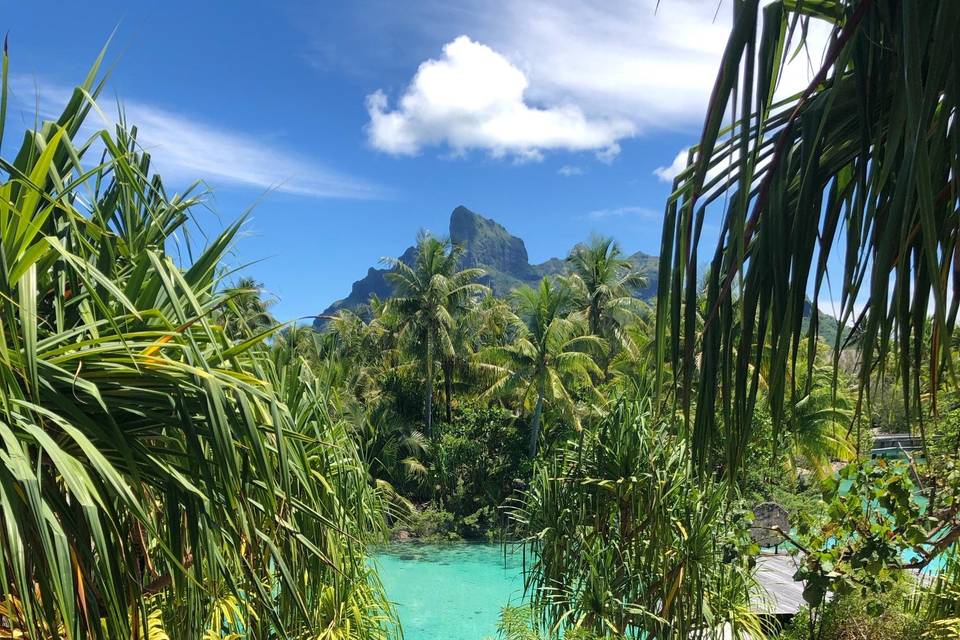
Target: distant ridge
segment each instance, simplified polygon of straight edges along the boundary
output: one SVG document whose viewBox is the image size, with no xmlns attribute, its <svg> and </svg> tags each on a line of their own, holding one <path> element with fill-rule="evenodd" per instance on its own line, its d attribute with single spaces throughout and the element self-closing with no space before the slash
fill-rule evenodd
<svg viewBox="0 0 960 640">
<path fill-rule="evenodd" d="M 552 258 L 540 264 L 530 264 L 525 244 L 521 238 L 512 235 L 499 223 L 460 205 L 452 211 L 449 224 L 449 237 L 453 243 L 463 246 L 465 251 L 460 267 L 481 267 L 487 274 L 480 280 L 492 289 L 493 295 L 504 298 L 519 285 L 534 284 L 545 276 L 566 274 L 570 269 L 563 258 Z M 362 313 L 367 307 L 371 294 L 383 299 L 392 296 L 392 284 L 385 278 L 391 269 L 370 267 L 364 277 L 354 282 L 349 295 L 331 304 L 313 321 L 314 329 L 323 329 L 329 317 L 344 309 Z M 647 280 L 647 286 L 636 292 L 638 297 L 648 301 L 656 295 L 658 281 L 658 258 L 638 251 L 628 257 Z M 833 345 L 840 328 L 838 322 L 833 316 L 819 311 L 819 337 L 829 344 Z M 416 250 L 412 245 L 399 256 L 399 260 L 410 265 L 414 259 Z M 805 328 L 813 308 L 808 301 L 803 310 Z"/>
<path fill-rule="evenodd" d="M 523 239 L 510 234 L 502 225 L 461 205 L 452 210 L 449 225 L 449 237 L 452 242 L 464 247 L 465 252 L 461 263 L 462 267 L 481 267 L 486 273 L 481 282 L 492 288 L 494 296 L 503 297 L 522 284 L 534 284 L 544 276 L 562 274 L 568 271 L 566 261 L 560 258 L 552 258 L 540 264 L 531 264 Z M 349 295 L 333 303 L 322 312 L 321 316 L 331 316 L 343 309 L 362 310 L 374 294 L 381 298 L 388 298 L 392 293 L 392 286 L 385 276 L 391 269 L 370 267 L 364 277 L 354 282 Z M 629 257 L 648 280 L 648 285 L 637 295 L 647 300 L 655 294 L 657 283 L 657 257 L 638 252 Z M 415 247 L 411 246 L 398 257 L 409 265 L 415 257 Z M 324 317 L 318 317 L 313 324 L 319 330 L 325 323 Z"/>
</svg>

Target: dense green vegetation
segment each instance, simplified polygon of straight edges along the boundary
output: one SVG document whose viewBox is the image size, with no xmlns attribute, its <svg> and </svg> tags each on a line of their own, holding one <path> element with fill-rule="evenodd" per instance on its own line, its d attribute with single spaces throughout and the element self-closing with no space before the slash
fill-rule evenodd
<svg viewBox="0 0 960 640">
<path fill-rule="evenodd" d="M 954 464 L 959 448 L 949 429 L 956 408 L 941 401 L 955 392 L 954 331 L 958 305 L 954 259 L 958 230 L 957 43 L 960 9 L 956 3 L 853 0 L 846 2 L 737 3 L 734 23 L 708 110 L 700 143 L 690 153 L 689 167 L 678 176 L 667 205 L 662 246 L 655 339 L 658 371 L 669 380 L 660 394 L 676 393 L 699 475 L 725 477 L 732 486 L 751 473 L 753 443 L 759 439 L 778 443 L 794 409 L 814 390 L 818 327 L 802 320 L 810 286 L 815 306 L 833 282 L 841 294 L 841 331 L 832 345 L 833 388 L 843 388 L 842 368 L 852 376 L 853 412 L 846 432 L 861 435 L 878 404 L 891 416 L 891 390 L 899 392 L 899 425 L 921 435 L 924 451 L 905 466 L 857 462 L 823 485 L 824 516 L 798 528 L 809 605 L 809 637 L 846 637 L 830 616 L 857 616 L 857 607 L 840 606 L 848 596 L 870 603 L 867 613 L 876 617 L 884 594 L 912 578 L 902 569 L 955 558 L 960 525 Z M 831 38 L 806 90 L 784 98 L 777 92 L 786 64 L 803 48 L 811 21 L 831 26 Z M 937 606 L 929 590 L 919 589 L 914 611 L 931 631 L 955 627 L 955 611 Z M 701 259 L 700 232 L 706 215 L 721 211 L 721 232 L 702 288 L 696 268 Z M 768 409 L 772 430 L 768 438 L 757 418 L 760 407 Z M 940 588 L 957 593 L 949 573 L 940 577 Z M 826 604 L 831 591 L 838 597 L 838 606 Z"/>
<path fill-rule="evenodd" d="M 857 369 L 848 362 L 855 347 L 833 368 L 830 345 L 819 341 L 798 350 L 800 357 L 781 384 L 797 391 L 785 399 L 778 419 L 769 405 L 775 370 L 767 358 L 756 365 L 761 386 L 748 443 L 749 468 L 733 477 L 722 472 L 727 448 L 716 442 L 705 454 L 714 472 L 699 469 L 682 408 L 672 414 L 653 402 L 674 372 L 658 372 L 651 310 L 630 293 L 639 275 L 611 240 L 597 237 L 573 250 L 569 275 L 543 279 L 537 287 L 521 286 L 505 301 L 469 280 L 483 277 L 477 269 L 458 269 L 456 247 L 422 234 L 411 266 L 403 268 L 406 296 L 372 302 L 370 319 L 342 310 L 316 340 L 319 368 L 338 366 L 350 373 L 341 386 L 353 412 L 368 416 L 373 432 L 395 444 L 368 448 L 371 474 L 395 493 L 394 532 L 402 537 L 500 536 L 521 540 L 532 556 L 527 578 L 533 610 L 512 611 L 504 622 L 514 633 L 539 635 L 574 628 L 588 637 L 686 634 L 726 625 L 733 633 L 758 637 L 773 624 L 761 614 L 763 598 L 752 577 L 757 548 L 750 535 L 752 506 L 771 499 L 789 508 L 795 532 L 783 532 L 806 559 L 796 577 L 807 582 L 805 596 L 813 608 L 796 622 L 816 630 L 858 628 L 893 600 L 886 594 L 908 592 L 914 603 L 882 618 L 908 629 L 941 617 L 930 605 L 935 589 L 951 591 L 952 583 L 941 578 L 934 590 L 920 588 L 902 568 L 920 568 L 954 553 L 949 525 L 957 480 L 948 469 L 956 449 L 943 443 L 955 432 L 953 412 L 929 426 L 932 464 L 867 461 L 875 428 L 902 429 L 897 385 L 873 389 L 877 412 L 856 412 Z M 432 369 L 424 361 L 424 318 L 442 318 L 434 332 L 456 357 L 435 350 Z M 931 516 L 919 494 L 932 481 L 947 512 L 947 523 Z M 431 435 L 424 435 L 432 396 L 441 397 L 448 408 L 438 417 Z M 841 606 L 842 597 L 873 603 L 867 608 Z"/>
<path fill-rule="evenodd" d="M 174 236 L 189 240 L 191 213 L 202 201 L 194 189 L 171 196 L 136 142 L 136 130 L 122 125 L 81 138 L 85 119 L 103 83 L 95 67 L 58 118 L 26 133 L 13 160 L 3 160 L 0 203 L 0 526 L 0 636 L 40 638 L 138 638 L 303 637 L 386 637 L 392 628 L 391 608 L 365 562 L 366 544 L 382 536 L 381 491 L 369 484 L 360 451 L 344 423 L 330 418 L 328 389 L 300 356 L 280 339 L 270 348 L 264 340 L 280 328 L 266 323 L 255 291 L 228 286 L 221 263 L 243 220 L 236 221 L 202 247 L 190 246 L 185 256 L 169 252 Z M 5 106 L 7 56 L 1 102 Z"/>
<path fill-rule="evenodd" d="M 949 1 L 784 2 L 737 2 L 736 19 L 701 140 L 668 203 L 655 307 L 636 298 L 646 276 L 612 239 L 595 237 L 574 248 L 563 264 L 515 283 L 486 271 L 476 256 L 498 253 L 471 235 L 472 248 L 427 234 L 379 276 L 390 289 L 324 319 L 323 331 L 275 323 L 256 282 L 232 279 L 222 263 L 243 219 L 201 245 L 190 242 L 201 193 L 169 194 L 126 123 L 90 134 L 82 125 L 104 83 L 96 66 L 57 119 L 25 133 L 18 153 L 0 164 L 0 638 L 387 638 L 396 634 L 393 613 L 366 558 L 368 546 L 391 535 L 518 539 L 528 554 L 529 607 L 504 612 L 503 637 L 631 638 L 758 637 L 780 630 L 787 638 L 956 637 L 960 630 L 960 406 L 954 370 L 958 228 L 957 40 L 960 6 Z M 782 631 L 768 616 L 756 583 L 752 508 L 772 499 L 789 509 L 791 530 L 775 530 L 797 554 L 807 607 Z M 805 36 L 809 18 L 836 26 L 821 72 L 803 94 L 774 100 L 778 76 Z M 824 342 L 816 305 L 835 244 L 844 249 L 843 314 Z M 876 430 L 920 434 L 922 451 L 895 461 L 869 459 Z M 724 229 L 704 280 L 699 271 L 699 229 L 716 208 Z M 515 246 L 502 228 L 484 227 L 486 236 Z M 0 127 L 5 119 L 7 61 L 4 55 Z"/>
</svg>

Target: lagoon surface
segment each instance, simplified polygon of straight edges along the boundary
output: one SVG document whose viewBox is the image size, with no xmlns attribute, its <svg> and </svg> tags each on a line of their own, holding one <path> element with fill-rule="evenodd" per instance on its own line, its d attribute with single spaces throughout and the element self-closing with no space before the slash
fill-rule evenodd
<svg viewBox="0 0 960 640">
<path fill-rule="evenodd" d="M 406 640 L 477 640 L 496 636 L 500 610 L 508 604 L 518 605 L 523 599 L 522 556 L 519 551 L 506 553 L 500 544 L 462 543 L 426 544 L 406 541 L 379 548 L 373 556 L 388 597 L 396 606 Z"/>
</svg>

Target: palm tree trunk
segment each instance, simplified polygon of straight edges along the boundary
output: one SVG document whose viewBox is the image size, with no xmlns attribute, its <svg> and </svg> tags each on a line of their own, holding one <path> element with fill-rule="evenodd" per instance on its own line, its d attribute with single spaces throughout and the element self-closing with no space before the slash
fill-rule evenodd
<svg viewBox="0 0 960 640">
<path fill-rule="evenodd" d="M 540 424 L 542 414 L 544 394 L 544 385 L 541 380 L 538 390 L 537 400 L 533 416 L 531 421 L 530 430 L 529 453 L 531 458 L 536 457 L 538 448 Z"/>
<path fill-rule="evenodd" d="M 448 424 L 452 422 L 452 391 L 453 363 L 448 359 L 444 359 L 443 364 L 444 380 L 445 404 L 446 420 Z"/>
<path fill-rule="evenodd" d="M 433 380 L 432 369 L 432 364 L 427 364 L 428 372 L 424 387 L 425 424 L 427 436 L 432 438 L 433 432 L 433 403 L 432 384 Z"/>
<path fill-rule="evenodd" d="M 432 437 L 433 431 L 432 425 L 433 401 L 433 338 L 432 332 L 428 332 L 427 338 L 425 370 L 424 395 L 425 425 L 426 433 L 428 437 Z"/>
</svg>

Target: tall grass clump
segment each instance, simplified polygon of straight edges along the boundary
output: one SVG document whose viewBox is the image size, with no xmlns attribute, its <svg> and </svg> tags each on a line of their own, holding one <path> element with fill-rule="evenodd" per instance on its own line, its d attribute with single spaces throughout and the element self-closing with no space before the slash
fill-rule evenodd
<svg viewBox="0 0 960 640">
<path fill-rule="evenodd" d="M 381 531 L 379 505 L 357 451 L 343 427 L 325 415 L 324 390 L 294 353 L 264 344 L 276 327 L 239 340 L 225 330 L 244 292 L 224 286 L 222 261 L 242 225 L 239 219 L 201 248 L 189 246 L 184 259 L 167 250 L 186 239 L 192 211 L 203 199 L 194 187 L 173 195 L 151 168 L 150 156 L 137 146 L 136 129 L 121 125 L 96 131 L 87 120 L 105 80 L 97 71 L 103 54 L 84 82 L 74 90 L 60 117 L 25 132 L 17 152 L 0 160 L 0 582 L 0 633 L 33 638 L 130 638 L 269 637 L 381 638 L 390 631 L 390 610 L 377 581 L 365 564 L 365 544 Z M 3 55 L 2 112 L 7 106 L 7 55 Z"/>
<path fill-rule="evenodd" d="M 550 638 L 560 631 L 593 637 L 664 638 L 719 637 L 725 627 L 735 637 L 763 637 L 758 616 L 749 607 L 751 596 L 759 596 L 752 577 L 751 544 L 737 513 L 729 508 L 725 484 L 711 480 L 703 481 L 694 473 L 689 450 L 670 424 L 656 418 L 648 399 L 621 400 L 595 425 L 590 425 L 557 455 L 536 467 L 529 489 L 513 513 L 531 562 L 527 572 L 527 587 L 533 607 Z"/>
</svg>

